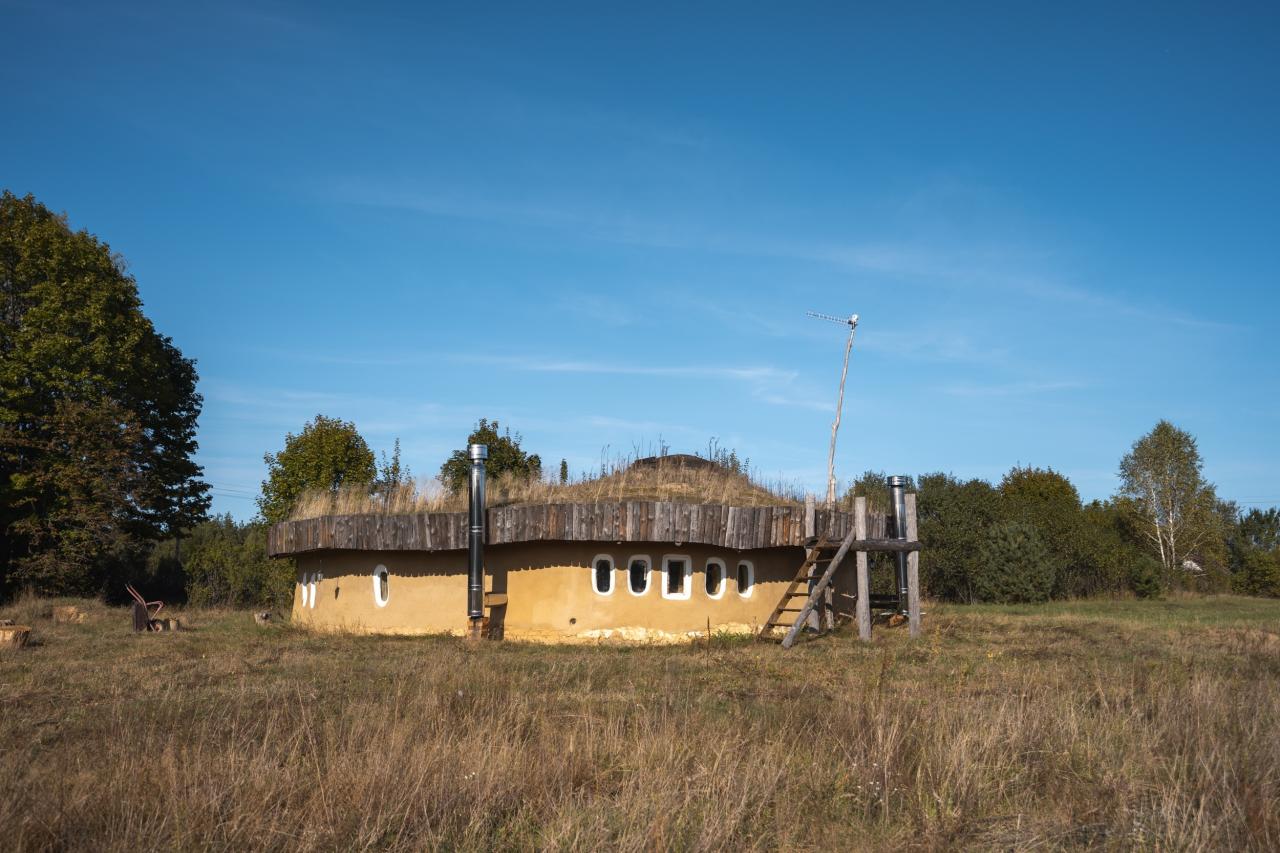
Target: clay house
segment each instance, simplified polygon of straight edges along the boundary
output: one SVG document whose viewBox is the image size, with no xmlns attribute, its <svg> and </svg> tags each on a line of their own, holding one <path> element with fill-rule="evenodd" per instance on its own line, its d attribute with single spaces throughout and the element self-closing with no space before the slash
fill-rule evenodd
<svg viewBox="0 0 1280 853">
<path fill-rule="evenodd" d="M 740 475 L 693 456 L 642 460 L 599 480 L 559 487 L 541 483 L 535 494 L 495 493 L 486 501 L 482 445 L 472 445 L 472 494 L 467 511 L 339 511 L 327 506 L 274 526 L 268 540 L 271 555 L 295 557 L 298 573 L 293 608 L 294 623 L 330 630 L 406 634 L 480 632 L 491 637 L 544 640 L 669 640 L 713 632 L 759 632 L 771 623 L 789 623 L 806 596 L 826 557 L 855 530 L 854 512 L 778 495 Z M 814 614 L 805 616 L 818 628 L 853 618 L 857 589 L 854 570 L 835 573 Z M 861 538 L 885 536 L 888 521 L 859 502 Z"/>
</svg>

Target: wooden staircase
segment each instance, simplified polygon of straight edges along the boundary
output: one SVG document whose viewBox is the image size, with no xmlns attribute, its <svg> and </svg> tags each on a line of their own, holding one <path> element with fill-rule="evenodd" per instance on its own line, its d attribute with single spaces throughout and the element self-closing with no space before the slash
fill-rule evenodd
<svg viewBox="0 0 1280 853">
<path fill-rule="evenodd" d="M 904 503 L 906 534 L 903 538 L 883 538 L 885 529 L 876 529 L 877 537 L 869 537 L 866 498 L 858 495 L 854 500 L 853 525 L 837 548 L 825 537 L 808 534 L 805 559 L 758 635 L 758 639 L 777 641 L 776 628 L 788 629 L 781 640 L 782 648 L 790 648 L 803 630 L 810 616 L 821 604 L 824 631 L 834 630 L 834 619 L 832 579 L 851 549 L 856 555 L 856 586 L 855 607 L 859 638 L 865 642 L 871 639 L 872 607 L 889 607 L 893 612 L 902 607 L 897 595 L 873 596 L 870 591 L 868 554 L 879 552 L 907 554 L 907 598 L 906 607 L 910 636 L 920 635 L 920 599 L 918 565 L 921 544 L 917 539 L 915 495 L 906 493 Z M 814 531 L 812 502 L 807 502 L 806 531 Z"/>
<path fill-rule="evenodd" d="M 847 537 L 838 546 L 821 537 L 807 548 L 805 559 L 758 635 L 759 639 L 776 641 L 775 628 L 789 628 L 781 641 L 784 648 L 790 648 L 819 603 L 826 603 L 823 630 L 834 629 L 834 614 L 831 609 L 828 592 L 836 571 L 856 539 L 855 531 L 851 530 Z M 793 618 L 786 614 L 796 614 Z"/>
</svg>

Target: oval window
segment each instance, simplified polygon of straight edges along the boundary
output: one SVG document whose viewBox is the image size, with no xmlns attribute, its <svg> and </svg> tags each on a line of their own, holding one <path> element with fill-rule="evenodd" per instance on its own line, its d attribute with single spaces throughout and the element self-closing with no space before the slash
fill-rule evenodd
<svg viewBox="0 0 1280 853">
<path fill-rule="evenodd" d="M 613 583 L 614 566 L 612 558 L 606 555 L 601 555 L 594 558 L 592 570 L 592 581 L 593 589 L 597 594 L 608 595 L 612 593 Z"/>
<path fill-rule="evenodd" d="M 628 570 L 628 580 L 630 592 L 635 595 L 642 595 L 647 591 L 649 583 L 650 567 L 649 557 L 631 557 Z"/>
<path fill-rule="evenodd" d="M 378 607 L 386 607 L 389 597 L 389 570 L 383 565 L 378 565 L 373 572 L 373 590 L 375 602 Z"/>
<path fill-rule="evenodd" d="M 705 569 L 705 589 L 707 596 L 713 599 L 719 599 L 723 594 L 725 582 L 725 564 L 716 558 L 707 561 Z"/>
<path fill-rule="evenodd" d="M 737 567 L 737 580 L 738 594 L 743 597 L 750 597 L 754 583 L 754 568 L 751 562 L 745 561 L 741 561 Z"/>
</svg>

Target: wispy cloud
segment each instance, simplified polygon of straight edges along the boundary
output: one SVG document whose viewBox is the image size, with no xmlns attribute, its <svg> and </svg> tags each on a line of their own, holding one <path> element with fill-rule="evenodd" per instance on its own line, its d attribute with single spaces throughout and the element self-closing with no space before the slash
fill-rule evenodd
<svg viewBox="0 0 1280 853">
<path fill-rule="evenodd" d="M 1063 280 L 1052 272 L 1052 253 L 1005 239 L 970 237 L 960 241 L 944 235 L 933 239 L 824 241 L 786 238 L 722 229 L 680 216 L 661 219 L 615 208 L 604 209 L 567 198 L 513 201 L 473 192 L 443 190 L 427 193 L 361 180 L 344 180 L 334 185 L 337 199 L 345 203 L 408 210 L 430 215 L 567 231 L 581 238 L 645 247 L 793 260 L 908 280 L 920 286 L 971 293 L 988 292 L 1015 295 L 1032 300 L 1081 307 L 1107 315 L 1120 315 L 1154 323 L 1206 330 L 1228 330 L 1240 327 L 1172 310 L 1157 304 L 1136 303 Z M 766 334 L 772 324 L 758 323 Z"/>
<path fill-rule="evenodd" d="M 674 366 L 609 364 L 611 363 L 509 356 L 454 355 L 456 361 L 505 367 L 509 369 L 535 372 L 620 375 L 729 379 L 748 381 L 792 381 L 798 378 L 798 372 L 767 366 L 750 366 L 744 367 L 722 366 L 680 365 Z"/>
<path fill-rule="evenodd" d="M 1061 391 L 1079 390 L 1088 387 L 1087 383 L 1071 380 L 1059 381 L 1020 381 L 1004 383 L 984 384 L 968 382 L 956 383 L 944 387 L 940 390 L 946 394 L 959 397 L 1001 397 L 1043 394 Z"/>
<path fill-rule="evenodd" d="M 455 360 L 476 364 L 482 364 L 514 370 L 543 373 L 584 374 L 730 381 L 744 384 L 754 398 L 766 404 L 830 412 L 830 406 L 805 393 L 804 381 L 798 371 L 770 366 L 682 365 L 641 365 L 530 357 L 475 355 L 454 355 Z"/>
</svg>

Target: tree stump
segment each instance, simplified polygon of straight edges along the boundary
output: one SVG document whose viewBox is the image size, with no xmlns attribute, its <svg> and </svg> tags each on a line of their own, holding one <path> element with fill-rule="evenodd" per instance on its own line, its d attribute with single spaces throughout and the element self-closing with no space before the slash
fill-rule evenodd
<svg viewBox="0 0 1280 853">
<path fill-rule="evenodd" d="M 13 625 L 0 627 L 0 649 L 20 649 L 27 644 L 31 630 L 28 626 Z"/>
</svg>

